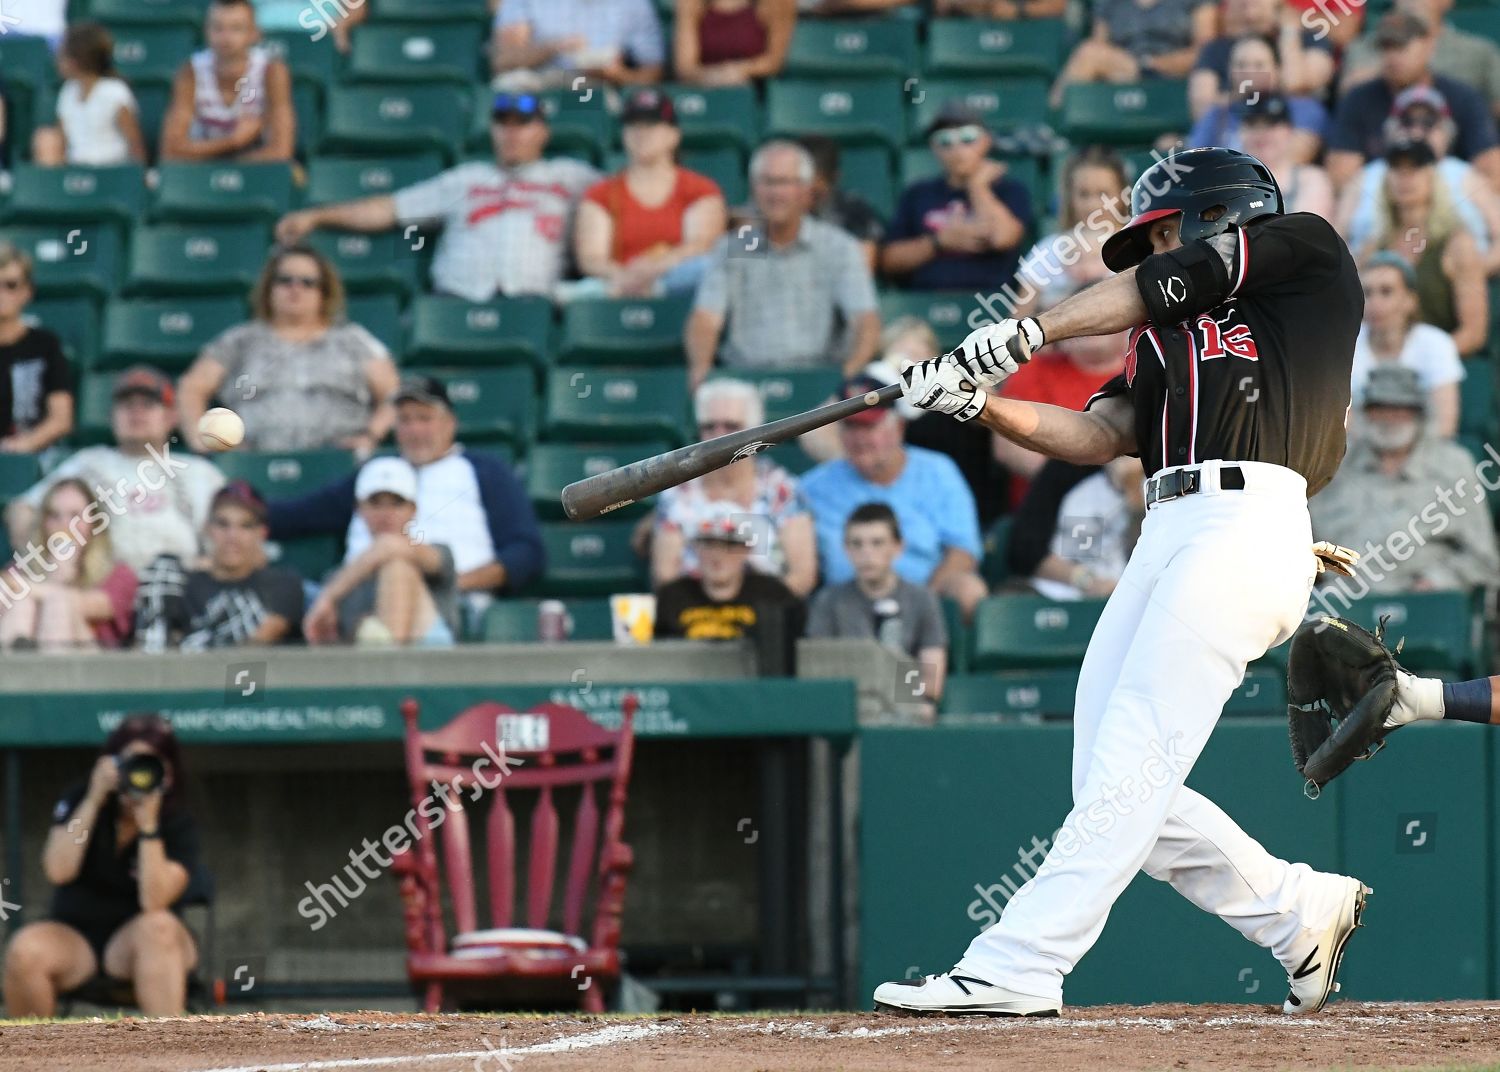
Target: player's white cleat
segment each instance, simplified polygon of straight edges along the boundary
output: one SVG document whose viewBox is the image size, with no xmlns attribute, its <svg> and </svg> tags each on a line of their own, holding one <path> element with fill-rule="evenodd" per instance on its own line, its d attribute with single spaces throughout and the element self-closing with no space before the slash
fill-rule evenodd
<svg viewBox="0 0 1500 1072">
<path fill-rule="evenodd" d="M 876 1010 L 911 1015 L 1057 1016 L 1061 1006 L 1059 1001 L 1022 995 L 953 969 L 947 972 L 918 979 L 888 982 L 879 985 L 873 993 Z"/>
<path fill-rule="evenodd" d="M 1283 1005 L 1283 1013 L 1289 1015 L 1306 1015 L 1319 1012 L 1339 987 L 1336 977 L 1349 939 L 1361 925 L 1367 897 L 1373 891 L 1357 878 L 1343 877 L 1339 880 L 1348 886 L 1338 911 L 1329 926 L 1318 938 L 1316 944 L 1292 965 L 1288 966 L 1289 993 Z"/>
</svg>

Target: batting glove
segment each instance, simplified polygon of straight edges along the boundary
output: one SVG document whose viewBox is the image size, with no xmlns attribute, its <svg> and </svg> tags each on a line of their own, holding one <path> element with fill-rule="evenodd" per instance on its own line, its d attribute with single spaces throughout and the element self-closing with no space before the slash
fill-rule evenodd
<svg viewBox="0 0 1500 1072">
<path fill-rule="evenodd" d="M 908 367 L 901 372 L 904 399 L 918 409 L 950 415 L 963 422 L 973 419 L 984 409 L 989 395 L 975 387 L 972 378 L 948 358 L 938 357 Z"/>
<path fill-rule="evenodd" d="M 971 332 L 960 346 L 950 355 L 980 389 L 998 386 L 1021 366 L 1029 361 L 1032 353 L 1045 343 L 1044 332 L 1035 317 L 1018 320 L 1009 318 Z"/>
</svg>

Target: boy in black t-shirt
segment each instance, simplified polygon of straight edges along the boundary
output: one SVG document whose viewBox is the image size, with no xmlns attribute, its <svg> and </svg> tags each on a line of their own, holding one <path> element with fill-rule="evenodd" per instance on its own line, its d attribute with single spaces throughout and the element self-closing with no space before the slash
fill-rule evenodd
<svg viewBox="0 0 1500 1072">
<path fill-rule="evenodd" d="M 680 577 L 658 589 L 655 628 L 656 638 L 731 640 L 751 635 L 767 614 L 783 613 L 792 616 L 787 625 L 787 635 L 795 636 L 801 633 L 802 604 L 780 579 L 749 568 L 748 561 L 754 539 L 753 525 L 743 516 L 719 511 L 703 521 L 693 536 L 700 567 L 700 575 Z"/>
<path fill-rule="evenodd" d="M 159 651 L 175 646 L 188 651 L 248 644 L 273 644 L 297 637 L 305 601 L 301 577 L 289 569 L 268 565 L 265 544 L 267 533 L 267 505 L 247 482 L 238 479 L 223 486 L 212 500 L 207 528 L 211 555 L 207 569 L 188 570 L 175 555 L 158 556 L 141 576 L 136 599 L 137 641 L 144 650 Z"/>
<path fill-rule="evenodd" d="M 74 399 L 71 372 L 58 336 L 50 331 L 28 325 L 22 314 L 34 296 L 31 257 L 7 242 L 0 242 L 0 453 L 37 453 L 70 433 L 74 422 Z"/>
</svg>

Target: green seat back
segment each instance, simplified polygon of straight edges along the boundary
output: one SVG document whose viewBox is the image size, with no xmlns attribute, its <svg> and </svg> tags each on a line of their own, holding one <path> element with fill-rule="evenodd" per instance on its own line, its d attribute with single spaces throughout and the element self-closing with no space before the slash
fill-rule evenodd
<svg viewBox="0 0 1500 1072">
<path fill-rule="evenodd" d="M 633 552 L 630 541 L 635 522 L 627 520 L 585 523 L 561 522 L 544 522 L 541 526 L 547 564 L 544 576 L 532 586 L 528 594 L 544 596 L 602 596 L 620 592 L 639 591 L 647 587 L 645 563 Z"/>
<path fill-rule="evenodd" d="M 840 169 L 839 188 L 857 194 L 866 200 L 882 218 L 889 220 L 894 212 L 898 193 L 888 150 L 882 146 L 851 146 L 842 150 L 840 157 Z"/>
<path fill-rule="evenodd" d="M 922 82 L 919 92 L 911 94 L 908 127 L 911 143 L 926 145 L 926 129 L 946 103 L 958 101 L 984 116 L 988 127 L 995 131 L 1008 131 L 1018 127 L 1045 123 L 1048 117 L 1048 85 L 1045 80 L 1034 78 L 1015 78 L 1001 79 L 968 77 L 937 79 Z"/>
<path fill-rule="evenodd" d="M 842 383 L 842 373 L 837 367 L 819 366 L 815 367 L 755 370 L 751 369 L 726 370 L 716 373 L 712 377 L 733 378 L 753 383 L 760 392 L 767 421 L 772 421 L 806 411 L 832 401 Z"/>
<path fill-rule="evenodd" d="M 683 368 L 630 369 L 562 366 L 552 369 L 547 378 L 544 434 L 550 440 L 647 441 L 665 438 L 676 445 L 687 441 L 688 390 Z"/>
<path fill-rule="evenodd" d="M 100 343 L 100 310 L 93 299 L 84 297 L 35 298 L 27 308 L 25 315 L 29 322 L 53 332 L 62 339 L 65 351 L 76 369 L 89 367 L 97 359 Z"/>
<path fill-rule="evenodd" d="M 702 87 L 677 84 L 662 87 L 673 98 L 684 147 L 732 146 L 746 152 L 758 143 L 760 135 L 759 110 L 753 88 L 749 86 L 717 87 Z"/>
<path fill-rule="evenodd" d="M 1285 674 L 1268 668 L 1256 668 L 1248 671 L 1241 685 L 1232 693 L 1223 710 L 1224 715 L 1244 716 L 1285 717 L 1287 702 Z"/>
<path fill-rule="evenodd" d="M 1071 716 L 1074 708 L 1078 677 L 1077 669 L 1015 671 L 997 674 L 954 674 L 945 683 L 940 709 L 943 722 Z"/>
<path fill-rule="evenodd" d="M 307 243 L 325 255 L 334 264 L 347 291 L 352 294 L 390 293 L 404 299 L 419 288 L 420 259 L 413 247 L 417 237 L 405 241 L 401 231 L 392 231 L 371 233 L 319 230 L 307 236 Z"/>
<path fill-rule="evenodd" d="M 1063 133 L 1074 142 L 1099 142 L 1117 145 L 1145 143 L 1166 132 L 1186 132 L 1191 124 L 1185 81 L 1164 79 L 1130 84 L 1084 83 L 1070 85 L 1065 92 L 1061 115 Z"/>
<path fill-rule="evenodd" d="M 485 30 L 478 24 L 433 22 L 418 26 L 406 23 L 391 25 L 372 24 L 360 27 L 351 37 L 351 50 L 346 77 L 352 81 L 378 82 L 382 81 L 451 82 L 469 86 L 479 77 Z"/>
<path fill-rule="evenodd" d="M 782 135 L 823 134 L 849 144 L 882 144 L 894 147 L 905 143 L 905 102 L 900 83 L 893 79 L 849 78 L 830 82 L 798 79 L 780 79 L 769 83 L 767 94 L 767 131 Z"/>
<path fill-rule="evenodd" d="M 114 28 L 114 62 L 119 75 L 133 86 L 148 82 L 171 83 L 176 71 L 197 47 L 199 36 L 198 27 L 181 24 L 142 24 L 121 25 Z"/>
<path fill-rule="evenodd" d="M 1007 21 L 958 18 L 938 18 L 929 23 L 925 67 L 927 76 L 974 75 L 1031 75 L 1051 80 L 1061 67 L 1067 32 L 1063 19 L 1046 19 Z"/>
<path fill-rule="evenodd" d="M 132 235 L 129 276 L 124 292 L 130 295 L 224 294 L 245 297 L 258 278 L 272 240 L 268 223 L 197 223 L 175 222 L 138 226 Z"/>
<path fill-rule="evenodd" d="M 1032 595 L 1002 595 L 990 597 L 981 602 L 975 614 L 972 670 L 1029 668 L 1049 666 L 1075 666 L 1080 663 L 1105 601 L 1058 602 Z"/>
<path fill-rule="evenodd" d="M 1342 615 L 1370 630 L 1375 629 L 1381 617 L 1387 617 L 1386 640 L 1392 651 L 1404 636 L 1404 644 L 1398 657 L 1402 665 L 1412 672 L 1438 674 L 1451 679 L 1472 677 L 1485 672 L 1480 655 L 1480 620 L 1474 609 L 1474 598 L 1466 591 L 1438 591 L 1369 596 L 1352 604 Z"/>
<path fill-rule="evenodd" d="M 917 24 L 907 19 L 866 17 L 801 19 L 797 22 L 784 67 L 784 74 L 790 76 L 880 76 L 901 79 L 914 75 L 918 68 Z"/>
<path fill-rule="evenodd" d="M 663 363 L 680 365 L 684 362 L 683 333 L 692 302 L 691 295 L 652 299 L 588 299 L 571 302 L 564 310 L 559 361 L 569 363 L 644 365 Z"/>
<path fill-rule="evenodd" d="M 226 163 L 164 163 L 158 168 L 159 180 L 152 212 L 156 219 L 184 221 L 231 221 L 276 220 L 292 208 L 294 183 L 291 165 L 284 163 L 261 163 L 245 164 Z"/>
<path fill-rule="evenodd" d="M 683 167 L 701 174 L 717 183 L 728 205 L 742 204 L 749 197 L 749 187 L 745 159 L 740 150 L 732 146 L 724 145 L 716 147 L 699 147 L 682 149 L 679 153 L 679 161 Z"/>
<path fill-rule="evenodd" d="M 472 108 L 472 95 L 463 87 L 457 85 L 388 83 L 337 86 L 329 92 L 319 152 L 373 153 L 435 151 L 449 164 L 457 158 L 464 141 Z"/>
<path fill-rule="evenodd" d="M 262 43 L 272 55 L 286 63 L 295 83 L 309 84 L 325 89 L 337 80 L 343 61 L 329 32 L 315 39 L 313 33 L 291 30 L 264 33 Z"/>
<path fill-rule="evenodd" d="M 115 292 L 122 274 L 124 241 L 118 225 L 107 223 L 84 224 L 61 222 L 11 225 L 4 228 L 4 237 L 32 257 L 34 280 L 38 294 L 45 297 L 87 295 L 98 301 Z"/>
<path fill-rule="evenodd" d="M 88 17 L 106 23 L 112 27 L 129 25 L 171 23 L 197 28 L 203 25 L 210 0 L 91 0 Z"/>
<path fill-rule="evenodd" d="M 346 319 L 366 329 L 389 350 L 394 361 L 399 359 L 404 339 L 404 329 L 401 318 L 401 300 L 395 293 L 358 293 L 346 297 Z"/>
<path fill-rule="evenodd" d="M 443 160 L 436 152 L 409 156 L 388 156 L 377 159 L 350 157 L 316 156 L 309 162 L 306 199 L 309 204 L 319 205 L 374 196 L 390 195 L 403 188 L 434 177 L 443 170 Z"/>
<path fill-rule="evenodd" d="M 322 450 L 270 452 L 230 451 L 212 455 L 213 462 L 228 480 L 242 479 L 248 482 L 267 500 L 289 499 L 311 492 L 347 476 L 357 468 L 357 462 L 351 452 L 335 449 Z"/>
<path fill-rule="evenodd" d="M 493 602 L 486 611 L 481 638 L 487 643 L 530 643 L 538 641 L 538 612 L 542 599 L 501 599 Z M 566 615 L 571 624 L 569 639 L 577 641 L 607 641 L 613 638 L 612 615 L 608 598 L 576 598 L 564 601 Z"/>
<path fill-rule="evenodd" d="M 540 517 L 560 521 L 564 516 L 560 498 L 563 488 L 571 483 L 670 449 L 671 444 L 659 441 L 653 443 L 607 444 L 537 443 L 526 458 L 526 487 L 534 508 Z M 628 516 L 645 512 L 651 505 L 649 501 L 639 501 L 612 514 Z"/>
<path fill-rule="evenodd" d="M 341 536 L 332 535 L 306 537 L 275 543 L 276 555 L 274 563 L 292 570 L 305 579 L 320 581 L 341 564 L 343 557 L 343 541 Z"/>
<path fill-rule="evenodd" d="M 6 502 L 27 490 L 39 480 L 42 474 L 37 455 L 6 453 L 0 455 L 0 502 Z"/>
<path fill-rule="evenodd" d="M 208 342 L 222 332 L 247 320 L 247 311 L 244 299 L 232 297 L 171 298 L 111 300 L 105 307 L 102 350 L 96 367 L 103 369 L 121 369 L 137 363 L 151 364 L 173 375 L 183 372 Z"/>
<path fill-rule="evenodd" d="M 535 296 L 495 299 L 487 302 L 475 303 L 449 296 L 421 296 L 412 303 L 411 330 L 406 349 L 406 361 L 413 364 L 486 366 L 507 363 L 527 363 L 540 370 L 545 367 L 551 347 L 552 329 L 552 307 L 546 299 Z"/>
<path fill-rule="evenodd" d="M 134 164 L 100 167 L 75 166 L 47 167 L 21 164 L 12 169 L 13 188 L 4 213 L 8 220 L 27 222 L 56 221 L 72 223 L 114 221 L 127 225 L 142 217 L 147 199 L 144 167 Z"/>
</svg>

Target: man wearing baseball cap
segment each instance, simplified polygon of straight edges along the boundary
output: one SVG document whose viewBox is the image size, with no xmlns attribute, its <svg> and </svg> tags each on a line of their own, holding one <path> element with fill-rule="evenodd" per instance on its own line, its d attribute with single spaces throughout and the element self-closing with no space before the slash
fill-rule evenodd
<svg viewBox="0 0 1500 1072">
<path fill-rule="evenodd" d="M 844 457 L 820 464 L 803 476 L 803 493 L 813 513 L 820 559 L 820 576 L 831 585 L 853 580 L 856 572 L 844 545 L 844 525 L 854 509 L 868 502 L 886 502 L 897 516 L 905 547 L 894 568 L 904 579 L 956 600 L 967 616 L 988 592 L 977 570 L 982 551 L 975 500 L 957 465 L 945 454 L 905 444 L 905 421 L 889 402 L 871 406 L 840 422 L 839 431 Z M 883 385 L 867 375 L 845 381 L 841 398 L 865 397 Z"/>
<path fill-rule="evenodd" d="M 411 375 L 402 380 L 394 397 L 396 409 L 395 438 L 401 456 L 416 473 L 414 527 L 450 550 L 457 575 L 457 587 L 469 612 L 480 615 L 494 594 L 517 591 L 542 571 L 544 556 L 539 526 L 525 489 L 507 461 L 497 455 L 468 449 L 456 441 L 458 421 L 445 383 L 433 376 Z M 270 503 L 271 536 L 279 540 L 318 535 L 341 535 L 346 540 L 346 563 L 369 549 L 375 537 L 364 515 L 357 511 L 357 476 L 351 475 L 298 498 Z M 365 462 L 365 469 L 381 459 Z"/>
<path fill-rule="evenodd" d="M 378 645 L 452 646 L 458 627 L 454 558 L 437 533 L 429 533 L 413 524 L 417 516 L 418 472 L 403 458 L 380 456 L 366 462 L 357 476 L 354 491 L 359 517 L 371 535 L 367 547 L 347 555 L 343 566 L 328 578 L 303 620 L 303 632 L 310 644 L 353 642 Z"/>
<path fill-rule="evenodd" d="M 770 614 L 792 614 L 796 620 L 782 623 L 790 636 L 801 635 L 801 601 L 775 576 L 749 567 L 762 519 L 736 510 L 729 504 L 722 504 L 705 516 L 691 535 L 699 565 L 699 572 L 668 582 L 657 591 L 655 637 L 697 640 L 730 640 L 752 635 Z"/>
<path fill-rule="evenodd" d="M 1001 289 L 1015 278 L 1024 239 L 1032 221 L 1031 197 L 1025 185 L 1006 175 L 1005 164 L 987 158 L 993 142 L 983 114 L 957 99 L 945 103 L 926 130 L 927 142 L 942 170 L 942 175 L 912 183 L 901 195 L 881 253 L 881 268 L 911 289 L 953 289 L 987 293 Z"/>
<path fill-rule="evenodd" d="M 93 488 L 110 516 L 110 535 L 116 556 L 139 575 L 158 555 L 171 554 L 191 563 L 206 550 L 202 540 L 212 498 L 226 479 L 209 461 L 182 453 L 171 443 L 176 421 L 175 394 L 171 379 L 154 367 L 138 365 L 119 373 L 112 388 L 111 426 L 116 446 L 96 445 L 78 450 L 6 507 L 6 521 L 14 548 L 24 547 L 43 497 L 54 482 L 75 476 Z"/>
<path fill-rule="evenodd" d="M 1466 489 L 1457 508 L 1435 509 L 1434 489 L 1457 489 L 1463 481 L 1482 492 L 1475 475 L 1475 460 L 1458 443 L 1429 435 L 1426 425 L 1427 394 L 1415 369 L 1395 364 L 1373 368 L 1365 382 L 1359 432 L 1330 484 L 1309 502 L 1314 540 L 1337 538 L 1380 567 L 1360 570 L 1361 579 L 1375 592 L 1470 589 L 1500 583 L 1500 554 L 1486 504 L 1472 501 Z M 1399 557 L 1392 533 L 1412 537 L 1403 541 L 1410 552 Z M 1389 549 L 1389 556 L 1372 553 Z"/>
<path fill-rule="evenodd" d="M 1380 76 L 1348 88 L 1337 103 L 1325 164 L 1337 188 L 1341 189 L 1356 176 L 1362 163 L 1380 156 L 1386 140 L 1385 123 L 1399 93 L 1411 87 L 1420 85 L 1435 88 L 1446 102 L 1456 130 L 1451 152 L 1474 165 L 1494 185 L 1500 188 L 1500 142 L 1489 103 L 1473 88 L 1433 68 L 1435 37 L 1430 21 L 1399 8 L 1385 15 L 1377 25 L 1373 40 L 1380 53 Z"/>
<path fill-rule="evenodd" d="M 1395 8 L 1421 19 L 1436 29 L 1432 62 L 1433 69 L 1476 90 L 1488 103 L 1492 110 L 1500 107 L 1500 46 L 1486 36 L 1458 29 L 1448 18 L 1454 6 L 1454 0 L 1396 0 Z M 1355 40 L 1345 51 L 1341 63 L 1340 91 L 1344 91 L 1378 74 L 1382 62 L 1378 44 L 1372 35 Z"/>
<path fill-rule="evenodd" d="M 531 94 L 499 93 L 492 102 L 490 131 L 495 163 L 467 162 L 395 193 L 304 209 L 283 217 L 275 229 L 278 242 L 292 246 L 317 227 L 370 232 L 402 228 L 400 254 L 409 256 L 417 247 L 416 227 L 441 227 L 432 266 L 432 290 L 474 301 L 525 294 L 551 295 L 566 268 L 566 237 L 579 195 L 600 176 L 592 166 L 571 158 L 542 158 L 550 132 L 541 98 Z"/>
</svg>

